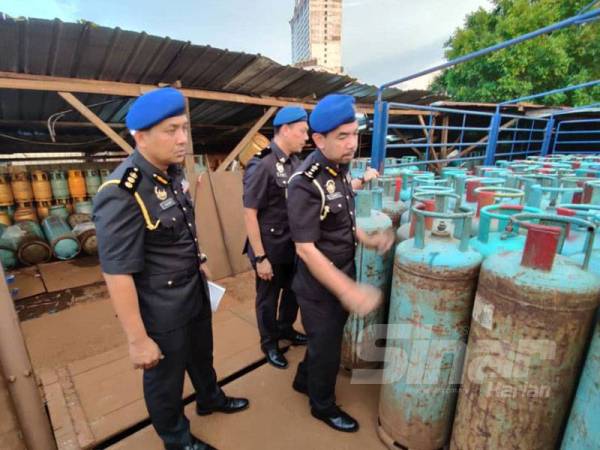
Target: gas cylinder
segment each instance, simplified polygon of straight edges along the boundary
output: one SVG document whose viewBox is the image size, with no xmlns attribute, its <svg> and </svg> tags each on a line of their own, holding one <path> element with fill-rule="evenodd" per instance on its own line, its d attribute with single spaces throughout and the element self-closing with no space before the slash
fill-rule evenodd
<svg viewBox="0 0 600 450">
<path fill-rule="evenodd" d="M 73 169 L 68 171 L 68 184 L 70 196 L 76 198 L 85 198 L 87 194 L 85 180 L 81 170 Z"/>
<path fill-rule="evenodd" d="M 61 206 L 66 210 L 68 214 L 72 214 L 73 212 L 73 204 L 70 199 L 56 199 L 55 202 L 56 206 Z"/>
<path fill-rule="evenodd" d="M 101 183 L 101 179 L 98 170 L 94 169 L 85 169 L 85 182 L 87 194 L 91 197 L 95 196 Z"/>
<path fill-rule="evenodd" d="M 522 190 L 514 188 L 509 188 L 498 186 L 492 187 L 479 187 L 475 189 L 475 193 L 477 200 L 477 207 L 475 217 L 473 218 L 471 231 L 473 236 L 477 236 L 479 227 L 480 215 L 481 209 L 486 206 L 492 205 L 496 203 L 520 204 L 524 196 L 524 192 Z"/>
<path fill-rule="evenodd" d="M 572 256 L 583 252 L 585 241 L 587 234 L 586 230 L 575 226 L 564 225 L 565 231 L 559 242 L 559 254 L 566 256 Z M 597 226 L 600 225 L 600 205 L 580 204 L 561 204 L 556 207 L 556 214 L 566 216 L 574 216 L 594 222 Z M 593 245 L 593 250 L 600 249 L 600 240 L 596 234 Z"/>
<path fill-rule="evenodd" d="M 345 326 L 343 336 L 341 358 L 341 366 L 348 370 L 372 367 L 381 363 L 380 358 L 375 357 L 372 353 L 375 348 L 375 341 L 383 336 L 377 335 L 378 325 L 385 324 L 387 304 L 383 302 L 378 308 L 362 318 L 355 314 L 350 314 Z M 380 256 L 375 249 L 367 249 L 362 244 L 357 247 L 355 255 L 358 282 L 370 284 L 385 292 L 387 291 L 391 277 L 391 265 L 392 251 Z M 357 226 L 369 235 L 381 232 L 389 231 L 392 227 L 391 219 L 380 211 L 373 208 L 373 203 L 380 203 L 382 191 L 376 191 L 358 190 L 356 194 L 356 216 Z M 380 197 L 374 201 L 374 197 Z"/>
<path fill-rule="evenodd" d="M 0 224 L 7 225 L 5 226 L 10 226 L 12 223 L 12 221 L 10 217 L 6 211 L 0 211 Z"/>
<path fill-rule="evenodd" d="M 382 212 L 388 216 L 391 220 L 394 231 L 400 226 L 401 216 L 406 211 L 407 207 L 404 202 L 401 201 L 400 196 L 402 185 L 402 180 L 399 176 L 392 179 L 389 178 L 383 181 L 384 189 L 383 205 Z"/>
<path fill-rule="evenodd" d="M 544 450 L 556 448 L 569 406 L 600 294 L 600 278 L 587 270 L 587 262 L 580 267 L 565 257 L 556 254 L 562 228 L 532 222 L 561 223 L 587 227 L 592 241 L 594 225 L 581 219 L 554 215 L 522 213 L 509 218 L 514 225 L 528 231 L 524 250 L 493 255 L 485 259 L 480 273 L 459 397 L 451 441 L 451 450 L 511 449 L 516 450 Z M 586 253 L 591 252 L 591 246 L 586 246 Z"/>
<path fill-rule="evenodd" d="M 69 213 L 64 205 L 54 205 L 49 208 L 49 216 L 54 216 L 59 217 L 66 221 L 69 216 Z"/>
<path fill-rule="evenodd" d="M 37 214 L 32 202 L 24 202 L 19 204 L 15 211 L 13 218 L 15 222 L 26 221 L 37 221 L 38 219 Z"/>
<path fill-rule="evenodd" d="M 5 225 L 0 223 L 0 260 L 2 265 L 5 270 L 9 270 L 13 268 L 17 265 L 16 250 L 14 246 L 14 242 L 8 239 L 4 239 L 3 236 L 5 231 L 8 227 Z"/>
<path fill-rule="evenodd" d="M 53 196 L 55 200 L 64 199 L 68 199 L 70 195 L 69 190 L 67 179 L 65 172 L 61 170 L 52 170 L 49 175 Z"/>
<path fill-rule="evenodd" d="M 0 174 L 0 206 L 8 206 L 14 204 L 14 199 L 12 190 L 11 185 L 8 180 L 8 176 L 5 174 Z"/>
<path fill-rule="evenodd" d="M 600 448 L 600 428 L 597 421 L 600 416 L 600 321 L 597 321 L 594 332 L 576 394 L 562 442 L 561 450 L 596 450 Z"/>
<path fill-rule="evenodd" d="M 587 203 L 591 204 L 600 205 L 600 180 L 598 181 L 589 181 L 585 183 L 584 187 L 582 203 Z"/>
<path fill-rule="evenodd" d="M 424 211 L 415 205 L 412 210 L 416 222 L 414 238 L 398 244 L 395 253 L 383 379 L 379 402 L 379 436 L 390 449 L 404 448 L 426 450 L 440 450 L 449 439 L 465 347 L 479 269 L 482 259 L 481 254 L 469 249 L 468 240 L 470 235 L 469 222 L 474 212 L 462 206 L 458 211 L 449 213 Z M 452 236 L 448 226 L 451 221 L 456 221 L 454 228 L 461 230 L 461 235 Z M 430 233 L 425 232 L 425 219 L 436 220 Z M 416 201 L 422 201 L 418 193 Z"/>
<path fill-rule="evenodd" d="M 88 255 L 97 255 L 98 251 L 95 225 L 92 221 L 88 221 L 77 224 L 73 227 L 73 232 L 77 238 L 80 243 L 82 251 Z"/>
<path fill-rule="evenodd" d="M 13 173 L 12 177 L 11 186 L 14 198 L 16 202 L 26 203 L 33 201 L 33 193 L 31 183 L 29 178 L 29 174 L 24 170 L 20 170 L 17 172 Z"/>
<path fill-rule="evenodd" d="M 101 183 L 105 183 L 108 179 L 110 175 L 111 171 L 108 169 L 100 169 L 100 171 Z"/>
<path fill-rule="evenodd" d="M 49 181 L 48 174 L 44 171 L 40 170 L 36 170 L 31 173 L 32 181 L 32 186 L 34 197 L 36 201 L 44 201 L 48 202 L 52 200 L 52 192 L 51 185 Z"/>
<path fill-rule="evenodd" d="M 12 221 L 14 216 L 15 211 L 15 207 L 14 205 L 11 205 L 7 206 L 0 206 L 0 212 L 5 213 Z"/>
<path fill-rule="evenodd" d="M 88 200 L 86 200 L 82 201 L 74 202 L 74 209 L 75 213 L 84 214 L 92 214 L 93 208 L 92 202 Z"/>
<path fill-rule="evenodd" d="M 31 221 L 21 221 L 12 226 L 7 228 L 2 236 L 5 239 L 10 241 L 12 247 L 17 249 L 17 257 L 20 262 L 25 265 L 33 265 L 46 262 L 50 260 L 52 254 L 49 246 L 44 239 L 43 233 L 37 222 Z"/>
<path fill-rule="evenodd" d="M 509 218 L 513 215 L 525 212 L 532 213 L 542 213 L 538 208 L 526 207 L 522 205 L 496 204 L 487 206 L 481 208 L 479 227 L 477 236 L 471 239 L 470 244 L 472 248 L 482 254 L 484 258 L 494 254 L 510 251 L 522 250 L 525 244 L 525 235 L 519 233 L 519 229 L 512 229 Z"/>
<path fill-rule="evenodd" d="M 37 214 L 40 220 L 42 220 L 48 217 L 50 208 L 52 205 L 50 201 L 39 201 L 36 208 Z"/>
<path fill-rule="evenodd" d="M 51 215 L 42 222 L 42 227 L 47 240 L 50 244 L 55 257 L 61 260 L 68 260 L 73 258 L 80 252 L 80 245 L 77 238 L 68 225 L 64 218 L 53 215 Z"/>
<path fill-rule="evenodd" d="M 71 228 L 75 228 L 76 225 L 87 222 L 91 222 L 93 217 L 89 214 L 84 214 L 76 213 L 71 215 L 70 215 L 67 220 L 68 223 Z"/>
</svg>

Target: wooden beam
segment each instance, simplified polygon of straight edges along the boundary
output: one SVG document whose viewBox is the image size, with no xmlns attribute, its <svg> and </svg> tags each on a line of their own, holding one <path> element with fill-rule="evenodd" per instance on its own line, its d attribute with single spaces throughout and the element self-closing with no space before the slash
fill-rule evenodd
<svg viewBox="0 0 600 450">
<path fill-rule="evenodd" d="M 157 89 L 155 85 L 129 83 L 71 78 L 24 74 L 8 72 L 0 72 L 0 89 L 11 89 L 84 93 L 131 97 L 136 97 L 150 90 Z M 262 106 L 273 106 L 282 107 L 291 104 L 297 104 L 308 110 L 313 110 L 317 102 L 307 102 L 300 99 L 264 96 L 255 96 L 197 89 L 181 88 L 181 92 L 187 97 L 202 100 L 220 101 Z M 419 110 L 391 110 L 390 115 L 399 116 L 424 114 Z M 357 104 L 356 108 L 359 113 L 373 114 L 374 110 L 372 104 Z"/>
<path fill-rule="evenodd" d="M 248 132 L 244 137 L 230 153 L 218 168 L 217 171 L 218 172 L 224 171 L 227 167 L 239 154 L 252 139 L 254 136 L 262 127 L 272 116 L 278 108 L 271 106 L 265 113 Z"/>
<path fill-rule="evenodd" d="M 446 159 L 447 157 L 448 132 L 449 119 L 449 115 L 444 115 L 443 122 L 443 127 L 441 139 L 441 143 L 444 144 L 441 148 L 441 151 L 442 159 Z"/>
<path fill-rule="evenodd" d="M 58 93 L 62 98 L 91 122 L 95 125 L 107 136 L 128 154 L 133 153 L 133 148 L 119 135 L 72 94 L 68 92 L 63 92 L 59 91 Z"/>
<path fill-rule="evenodd" d="M 196 189 L 198 184 L 199 178 L 195 170 L 194 150 L 191 127 L 188 127 L 187 133 L 188 139 L 184 163 L 185 174 L 190 186 L 189 191 L 194 205 L 195 203 Z M 190 120 L 189 100 L 186 97 L 185 102 L 185 111 L 189 124 Z"/>
</svg>

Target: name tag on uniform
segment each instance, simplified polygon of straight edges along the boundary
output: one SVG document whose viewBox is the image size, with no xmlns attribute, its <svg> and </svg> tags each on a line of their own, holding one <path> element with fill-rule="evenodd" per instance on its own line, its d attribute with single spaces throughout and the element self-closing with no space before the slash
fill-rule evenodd
<svg viewBox="0 0 600 450">
<path fill-rule="evenodd" d="M 335 193 L 327 194 L 326 196 L 328 200 L 335 200 L 343 197 L 343 195 L 339 192 L 333 192 Z"/>
<path fill-rule="evenodd" d="M 164 210 L 171 208 L 171 207 L 176 205 L 176 204 L 175 200 L 171 197 L 166 200 L 162 201 L 160 204 L 161 209 Z"/>
</svg>

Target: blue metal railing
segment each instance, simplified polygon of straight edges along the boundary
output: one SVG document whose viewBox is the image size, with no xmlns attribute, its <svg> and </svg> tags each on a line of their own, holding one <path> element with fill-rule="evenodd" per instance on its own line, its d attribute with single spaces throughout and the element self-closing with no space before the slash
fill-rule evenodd
<svg viewBox="0 0 600 450">
<path fill-rule="evenodd" d="M 566 120 L 560 121 L 556 128 L 552 148 L 552 153 L 600 153 L 600 119 L 596 118 L 588 118 L 590 119 Z"/>
<path fill-rule="evenodd" d="M 399 79 L 384 84 L 379 87 L 374 112 L 371 166 L 383 171 L 387 148 L 401 148 L 426 149 L 425 160 L 432 148 L 444 148 L 445 143 L 436 144 L 431 140 L 432 132 L 425 133 L 426 143 L 412 142 L 405 142 L 401 144 L 388 144 L 388 131 L 393 130 L 402 130 L 400 126 L 390 124 L 390 107 L 403 108 L 407 105 L 389 103 L 383 100 L 383 93 L 386 88 L 435 72 L 442 70 L 473 59 L 566 27 L 583 24 L 600 18 L 600 9 L 590 9 L 598 2 L 594 1 L 581 10 L 579 14 L 562 21 L 493 46 L 489 47 Z M 467 147 L 474 145 L 478 148 L 485 142 L 485 164 L 492 164 L 498 156 L 509 157 L 520 155 L 528 156 L 531 152 L 538 152 L 543 155 L 548 153 L 554 125 L 554 118 L 535 118 L 523 116 L 511 116 L 507 114 L 500 114 L 500 104 L 495 114 L 490 114 L 488 123 L 482 128 L 488 128 L 488 137 L 469 143 L 460 138 L 456 146 L 454 142 L 452 147 Z M 433 110 L 428 114 L 428 124 L 420 124 L 422 129 L 433 131 L 440 130 L 445 134 L 455 130 L 433 123 Z M 450 114 L 475 114 L 474 110 L 466 112 L 459 110 L 443 111 L 450 108 L 439 108 L 436 114 L 443 112 Z M 584 84 L 536 95 L 540 96 L 572 89 L 583 88 L 591 83 Z M 513 128 L 507 127 L 503 119 L 516 120 Z M 534 97 L 530 96 L 505 102 L 509 104 Z M 517 135 L 529 132 L 528 138 L 517 137 Z M 484 130 L 465 130 L 461 131 L 471 133 Z M 421 109 L 416 105 L 410 105 L 410 109 Z M 512 137 L 506 137 L 506 133 L 512 133 Z M 404 130 L 417 129 L 404 127 Z M 421 163 L 437 162 L 434 160 Z"/>
</svg>

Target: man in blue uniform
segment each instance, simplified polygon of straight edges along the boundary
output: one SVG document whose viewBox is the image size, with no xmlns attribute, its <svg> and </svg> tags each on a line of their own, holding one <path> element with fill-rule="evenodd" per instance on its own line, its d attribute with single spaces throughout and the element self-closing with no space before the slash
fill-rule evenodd
<svg viewBox="0 0 600 450">
<path fill-rule="evenodd" d="M 244 196 L 245 220 L 248 237 L 245 249 L 256 272 L 256 312 L 261 348 L 270 364 L 277 368 L 284 369 L 289 365 L 278 346 L 278 340 L 285 339 L 296 345 L 306 345 L 306 337 L 292 328 L 297 316 L 298 305 L 291 286 L 295 256 L 295 248 L 290 235 L 286 204 L 288 180 L 301 164 L 297 156 L 308 139 L 308 116 L 304 109 L 294 106 L 281 108 L 273 120 L 275 135 L 270 145 L 254 156 L 249 162 L 244 175 Z M 281 298 L 278 315 L 278 301 L 281 292 Z"/>
<path fill-rule="evenodd" d="M 355 249 L 359 241 L 364 245 L 385 252 L 391 247 L 394 237 L 392 233 L 367 234 L 356 227 L 354 194 L 348 166 L 358 146 L 358 124 L 355 119 L 354 98 L 344 95 L 329 95 L 318 103 L 310 117 L 310 124 L 317 149 L 306 159 L 290 180 L 288 190 L 288 213 L 291 232 L 299 258 L 296 268 L 292 288 L 296 294 L 308 340 L 308 346 L 304 361 L 299 364 L 293 385 L 294 389 L 309 396 L 312 415 L 336 430 L 347 432 L 358 431 L 359 423 L 335 404 L 335 384 L 339 367 L 343 330 L 349 311 L 364 315 L 374 309 L 381 300 L 381 292 L 370 286 L 355 283 Z"/>
<path fill-rule="evenodd" d="M 196 391 L 196 412 L 202 415 L 217 412 L 233 413 L 249 407 L 246 399 L 227 397 L 218 385 L 213 365 L 212 318 L 206 278 L 201 266 L 207 261 L 199 248 L 188 182 L 184 179 L 181 167 L 186 151 L 189 124 L 185 112 L 185 101 L 180 92 L 172 88 L 161 88 L 137 98 L 126 116 L 126 124 L 134 136 L 137 148 L 111 175 L 109 180 L 103 184 L 94 200 L 94 220 L 96 225 L 100 262 L 112 302 L 129 342 L 129 354 L 134 367 L 143 369 L 144 396 L 152 423 L 168 450 L 201 450 L 214 448 L 191 435 L 188 419 L 184 415 L 182 398 L 184 374 L 188 373 Z"/>
</svg>

